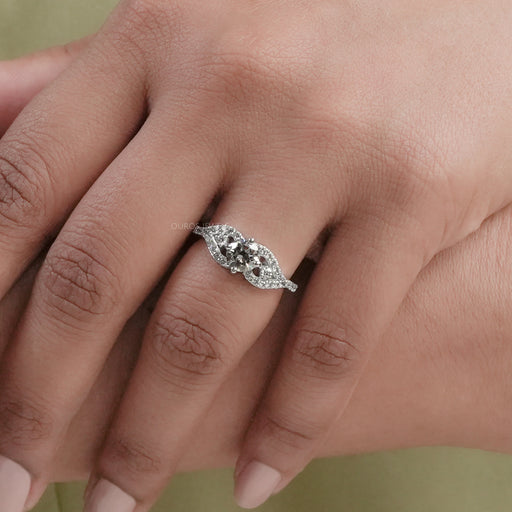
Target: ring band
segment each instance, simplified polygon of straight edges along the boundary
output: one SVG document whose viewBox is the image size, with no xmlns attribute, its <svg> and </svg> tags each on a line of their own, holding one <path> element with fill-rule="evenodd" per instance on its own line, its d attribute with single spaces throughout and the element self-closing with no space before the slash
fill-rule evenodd
<svg viewBox="0 0 512 512">
<path fill-rule="evenodd" d="M 277 289 L 284 288 L 294 292 L 298 289 L 298 285 L 287 279 L 283 274 L 278 263 L 277 259 L 269 249 L 263 245 L 255 242 L 253 238 L 247 238 L 232 226 L 221 224 L 216 225 L 196 226 L 192 232 L 203 237 L 210 253 L 217 263 L 234 273 L 242 273 L 246 280 L 254 286 L 263 289 Z"/>
</svg>

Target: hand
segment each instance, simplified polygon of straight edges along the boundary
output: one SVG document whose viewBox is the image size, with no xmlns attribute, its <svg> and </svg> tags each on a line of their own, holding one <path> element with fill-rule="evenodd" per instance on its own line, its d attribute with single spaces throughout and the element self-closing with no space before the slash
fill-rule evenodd
<svg viewBox="0 0 512 512">
<path fill-rule="evenodd" d="M 18 464 L 13 503 L 24 504 L 30 476 L 33 495 L 48 478 L 47 469 L 70 421 L 89 392 L 121 328 L 168 267 L 189 232 L 169 228 L 197 221 L 215 197 L 221 196 L 212 222 L 232 224 L 274 250 L 286 275 L 290 275 L 321 232 L 328 234 L 328 243 L 308 286 L 274 377 L 247 434 L 237 468 L 237 498 L 243 506 L 255 506 L 284 485 L 308 462 L 349 400 L 367 360 L 421 269 L 436 253 L 468 235 L 510 200 L 511 66 L 510 26 L 512 7 L 473 2 L 451 7 L 396 1 L 393 5 L 286 2 L 214 3 L 125 0 L 80 58 L 22 112 L 0 142 L 0 242 L 1 250 L 0 294 L 5 292 L 46 240 L 72 211 L 49 252 L 36 281 L 31 299 L 2 361 L 0 388 L 0 451 Z M 138 362 L 99 457 L 95 473 L 102 479 L 89 504 L 105 508 L 112 495 L 128 509 L 147 510 L 167 482 L 217 391 L 272 316 L 281 294 L 253 288 L 213 264 L 202 242 L 194 245 L 180 260 L 150 320 Z"/>
<path fill-rule="evenodd" d="M 344 416 L 334 426 L 329 437 L 317 455 L 327 456 L 426 445 L 464 446 L 512 453 L 510 426 L 510 363 L 512 355 L 507 333 L 512 329 L 510 286 L 512 282 L 512 273 L 500 263 L 512 258 L 512 208 L 508 207 L 495 216 L 464 242 L 438 256 L 420 275 L 366 367 Z M 222 387 L 188 451 L 178 464 L 178 472 L 232 465 L 236 459 L 243 439 L 244 429 L 278 358 L 286 330 L 294 315 L 298 297 L 289 293 L 281 303 L 273 320 Z M 129 378 L 153 304 L 159 296 L 156 291 L 139 309 L 123 330 L 90 394 L 71 424 L 50 473 L 53 481 L 67 481 L 85 479 L 90 471 L 115 407 Z M 16 285 L 0 305 L 0 353 L 28 299 L 39 261 Z M 305 284 L 312 267 L 305 263 L 296 275 L 299 285 Z"/>
</svg>

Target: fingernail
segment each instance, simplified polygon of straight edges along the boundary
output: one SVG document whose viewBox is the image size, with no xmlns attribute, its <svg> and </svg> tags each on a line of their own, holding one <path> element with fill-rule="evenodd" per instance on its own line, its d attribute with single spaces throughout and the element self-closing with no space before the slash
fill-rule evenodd
<svg viewBox="0 0 512 512">
<path fill-rule="evenodd" d="M 236 480 L 235 489 L 235 500 L 240 507 L 247 508 L 254 508 L 259 506 L 264 503 L 268 499 L 279 484 L 282 478 L 280 473 L 272 467 L 257 461 L 252 461 L 243 469 Z"/>
<path fill-rule="evenodd" d="M 31 483 L 31 476 L 23 467 L 6 457 L 0 456 L 0 503 L 2 512 L 23 512 L 25 503 L 29 494 Z"/>
<path fill-rule="evenodd" d="M 135 499 L 126 493 L 118 487 L 105 479 L 100 479 L 94 488 L 87 501 L 84 512 L 131 512 L 135 509 L 136 503 Z"/>
</svg>

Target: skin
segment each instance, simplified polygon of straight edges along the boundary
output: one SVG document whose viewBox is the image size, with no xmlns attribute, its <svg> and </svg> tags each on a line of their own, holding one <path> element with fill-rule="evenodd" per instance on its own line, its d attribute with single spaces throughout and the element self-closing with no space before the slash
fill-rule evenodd
<svg viewBox="0 0 512 512">
<path fill-rule="evenodd" d="M 485 223 L 473 236 L 435 258 L 421 274 L 372 357 L 360 381 L 344 416 L 334 423 L 330 436 L 314 456 L 328 456 L 416 446 L 447 445 L 473 447 L 512 453 L 512 444 L 507 426 L 510 422 L 508 369 L 512 355 L 507 333 L 512 329 L 510 288 L 512 273 L 506 263 L 512 257 L 512 210 L 510 206 Z M 209 413 L 177 469 L 184 471 L 233 465 L 240 451 L 247 422 L 257 404 L 260 393 L 271 374 L 284 341 L 287 326 L 292 320 L 299 296 L 286 295 L 271 323 L 221 389 Z M 92 469 L 110 418 L 109 413 L 119 402 L 136 360 L 145 327 L 160 292 L 157 288 L 124 328 L 91 392 L 74 419 L 49 472 L 51 481 L 86 479 Z M 10 74 L 0 87 L 0 107 L 15 101 L 22 107 L 32 96 L 22 84 L 37 84 L 36 70 L 45 69 L 44 76 L 53 77 L 69 63 L 68 49 L 53 50 L 10 63 Z M 0 303 L 0 354 L 5 349 L 30 296 L 36 274 L 45 257 L 41 255 Z M 306 282 L 313 269 L 312 262 L 306 262 L 300 269 L 299 284 Z M 0 119 L 0 129 L 5 129 L 11 120 Z"/>
<path fill-rule="evenodd" d="M 441 251 L 464 239 L 511 200 L 512 67 L 511 6 L 504 1 L 418 4 L 399 0 L 385 6 L 371 2 L 269 2 L 125 0 L 79 57 L 17 117 L 0 142 L 0 296 L 6 293 L 51 236 L 57 235 L 42 264 L 28 302 L 2 358 L 0 372 L 0 452 L 24 466 L 32 475 L 32 497 L 44 486 L 65 431 L 91 391 L 122 328 L 174 260 L 190 231 L 169 229 L 169 225 L 196 222 L 217 196 L 212 222 L 233 224 L 276 252 L 285 275 L 291 275 L 318 237 L 328 241 L 291 323 L 279 361 L 243 441 L 235 475 L 239 484 L 253 460 L 275 469 L 282 489 L 317 452 L 345 409 L 377 346 L 423 268 Z M 221 387 L 239 366 L 275 312 L 281 292 L 257 290 L 213 263 L 201 241 L 185 251 L 165 285 L 151 316 L 136 363 L 95 464 L 92 482 L 104 477 L 135 498 L 138 512 L 148 510 L 173 473 Z M 140 453 L 152 466 L 140 465 Z"/>
<path fill-rule="evenodd" d="M 512 329 L 510 287 L 512 283 L 512 272 L 506 263 L 512 256 L 512 208 L 509 207 L 490 219 L 471 237 L 435 258 L 421 274 L 372 357 L 356 389 L 346 413 L 335 422 L 329 436 L 315 456 L 333 456 L 407 447 L 439 445 L 477 448 L 512 453 L 512 441 L 508 427 L 510 423 L 510 379 L 509 368 L 512 355 L 508 332 Z M 232 466 L 239 454 L 247 422 L 258 403 L 259 395 L 270 377 L 285 339 L 286 328 L 293 318 L 299 296 L 286 295 L 271 323 L 220 390 L 208 414 L 180 462 L 179 471 Z M 93 467 L 114 408 L 118 405 L 140 348 L 144 330 L 160 291 L 156 290 L 124 328 L 91 392 L 74 419 L 50 471 L 51 481 L 67 481 L 87 478 Z M 41 264 L 40 258 L 24 275 L 0 304 L 0 352 L 4 349 L 29 297 L 36 273 Z M 315 265 L 309 261 L 302 266 L 298 275 L 300 284 L 306 283 Z"/>
</svg>

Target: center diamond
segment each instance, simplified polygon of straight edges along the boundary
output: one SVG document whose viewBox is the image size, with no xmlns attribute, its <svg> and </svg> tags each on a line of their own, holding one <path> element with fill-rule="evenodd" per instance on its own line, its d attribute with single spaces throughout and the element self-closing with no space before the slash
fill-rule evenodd
<svg viewBox="0 0 512 512">
<path fill-rule="evenodd" d="M 227 236 L 220 247 L 221 254 L 226 257 L 231 273 L 244 272 L 251 269 L 255 275 L 259 275 L 259 268 L 266 263 L 265 258 L 258 256 L 258 246 L 253 239 L 248 239 L 236 240 L 231 236 Z"/>
</svg>

